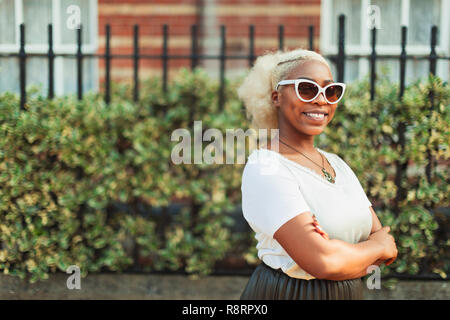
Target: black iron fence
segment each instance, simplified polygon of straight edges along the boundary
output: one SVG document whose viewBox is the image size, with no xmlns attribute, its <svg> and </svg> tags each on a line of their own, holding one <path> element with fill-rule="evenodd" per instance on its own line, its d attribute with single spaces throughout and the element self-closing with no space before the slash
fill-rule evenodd
<svg viewBox="0 0 450 320">
<path fill-rule="evenodd" d="M 220 80 L 219 93 L 219 105 L 222 109 L 225 102 L 224 94 L 226 66 L 226 61 L 236 59 L 248 61 L 248 67 L 252 66 L 256 58 L 254 44 L 255 27 L 250 24 L 248 32 L 249 49 L 247 55 L 226 55 L 226 27 L 221 25 L 220 42 L 220 51 L 218 55 L 208 55 L 199 53 L 198 40 L 198 25 L 191 25 L 191 53 L 186 55 L 170 55 L 168 49 L 169 29 L 168 25 L 163 25 L 163 42 L 161 55 L 151 55 L 141 54 L 139 49 L 139 26 L 134 24 L 133 35 L 133 52 L 129 54 L 111 54 L 110 42 L 111 38 L 111 29 L 109 25 L 105 25 L 105 52 L 101 54 L 82 52 L 82 26 L 77 31 L 77 51 L 72 54 L 55 53 L 53 49 L 53 26 L 48 24 L 48 53 L 26 53 L 25 48 L 25 25 L 20 26 L 20 48 L 18 53 L 0 54 L 0 58 L 5 57 L 19 57 L 20 106 L 23 111 L 26 101 L 26 59 L 30 57 L 41 57 L 48 60 L 48 99 L 53 99 L 55 95 L 54 86 L 54 63 L 55 57 L 76 58 L 77 97 L 82 100 L 83 94 L 83 59 L 92 58 L 104 59 L 105 63 L 104 92 L 104 99 L 107 104 L 111 101 L 111 59 L 133 59 L 133 101 L 139 101 L 139 61 L 145 59 L 154 59 L 162 61 L 162 91 L 167 92 L 168 72 L 169 60 L 180 59 L 190 59 L 191 70 L 198 66 L 200 60 L 219 60 L 219 76 Z M 408 55 L 406 51 L 407 27 L 401 27 L 401 55 L 378 55 L 376 51 L 377 39 L 377 29 L 373 28 L 371 32 L 371 53 L 367 55 L 350 55 L 345 53 L 345 15 L 340 15 L 338 29 L 338 52 L 334 55 L 324 55 L 336 66 L 337 74 L 337 81 L 344 82 L 345 61 L 363 58 L 370 62 L 370 96 L 373 101 L 375 95 L 376 73 L 376 62 L 380 59 L 398 59 L 400 68 L 399 91 L 398 99 L 402 98 L 405 87 L 406 61 L 409 59 L 429 61 L 429 73 L 436 74 L 437 59 L 450 60 L 450 57 L 436 55 L 437 26 L 433 26 L 431 30 L 430 53 L 423 55 Z M 396 167 L 396 186 L 400 185 L 400 180 L 404 175 L 406 168 L 403 163 L 397 162 Z M 426 174 L 428 181 L 431 181 L 431 173 L 433 161 L 429 147 L 426 148 L 428 163 L 426 167 Z M 308 26 L 308 50 L 314 50 L 314 26 Z M 278 46 L 280 50 L 284 47 L 284 26 L 280 25 L 278 29 Z M 406 128 L 406 124 L 401 124 L 398 129 L 399 143 L 404 146 Z M 164 228 L 170 207 L 162 207 L 161 229 Z M 433 93 L 430 91 L 430 99 L 433 100 Z"/>
<path fill-rule="evenodd" d="M 237 59 L 242 60 L 247 60 L 250 68 L 253 64 L 255 59 L 254 36 L 255 26 L 250 24 L 248 33 L 249 39 L 249 51 L 247 55 L 226 55 L 226 27 L 222 25 L 220 36 L 220 51 L 218 55 L 206 55 L 198 52 L 198 25 L 191 25 L 191 53 L 187 55 L 169 55 L 168 48 L 169 29 L 168 25 L 163 25 L 163 42 L 161 55 L 147 55 L 139 53 L 139 26 L 134 24 L 133 35 L 133 52 L 129 54 L 111 54 L 110 42 L 111 38 L 111 30 L 110 25 L 106 25 L 105 35 L 105 54 L 87 53 L 82 53 L 82 26 L 76 30 L 77 34 L 77 52 L 72 54 L 55 53 L 53 49 L 53 26 L 48 24 L 48 53 L 25 53 L 25 24 L 20 24 L 20 48 L 18 53 L 0 54 L 0 57 L 19 57 L 20 106 L 23 111 L 26 100 L 26 58 L 39 56 L 48 59 L 48 98 L 52 99 L 54 95 L 54 57 L 68 57 L 76 59 L 77 79 L 77 95 L 79 100 L 83 98 L 83 80 L 82 67 L 84 58 L 97 58 L 105 60 L 104 99 L 107 104 L 111 99 L 111 59 L 133 59 L 133 101 L 139 101 L 139 61 L 143 59 L 158 59 L 162 61 L 162 88 L 165 93 L 167 89 L 169 60 L 176 59 L 191 59 L 191 70 L 198 66 L 199 61 L 208 59 L 219 60 L 219 73 L 220 85 L 218 94 L 220 109 L 224 104 L 225 66 L 227 60 Z M 337 74 L 337 81 L 344 82 L 345 60 L 363 58 L 370 59 L 370 94 L 373 101 L 375 94 L 376 70 L 375 66 L 378 59 L 398 59 L 400 63 L 400 87 L 399 98 L 401 99 L 405 86 L 406 61 L 409 59 L 429 61 L 429 73 L 436 74 L 437 59 L 450 60 L 450 57 L 438 56 L 435 51 L 436 45 L 437 27 L 433 26 L 431 30 L 430 53 L 426 55 L 407 55 L 406 50 L 407 27 L 403 26 L 401 30 L 401 55 L 376 55 L 376 44 L 377 28 L 372 28 L 371 33 L 371 55 L 348 55 L 345 51 L 345 16 L 340 14 L 338 28 L 338 53 L 334 55 L 324 55 L 336 66 Z M 314 26 L 310 25 L 308 29 L 308 50 L 314 50 Z M 280 24 L 278 32 L 279 49 L 284 48 L 284 26 Z"/>
</svg>

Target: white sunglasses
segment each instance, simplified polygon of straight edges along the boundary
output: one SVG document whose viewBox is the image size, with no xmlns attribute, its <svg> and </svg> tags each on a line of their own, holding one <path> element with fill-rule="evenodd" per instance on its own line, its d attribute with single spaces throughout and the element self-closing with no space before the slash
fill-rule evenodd
<svg viewBox="0 0 450 320">
<path fill-rule="evenodd" d="M 345 91 L 346 85 L 343 83 L 331 83 L 322 88 L 322 87 L 315 82 L 307 79 L 297 79 L 293 80 L 283 80 L 278 83 L 276 87 L 277 92 L 279 86 L 282 85 L 295 84 L 295 91 L 299 99 L 304 102 L 310 102 L 314 100 L 322 93 L 326 101 L 330 104 L 335 104 L 339 102 L 343 96 Z"/>
</svg>

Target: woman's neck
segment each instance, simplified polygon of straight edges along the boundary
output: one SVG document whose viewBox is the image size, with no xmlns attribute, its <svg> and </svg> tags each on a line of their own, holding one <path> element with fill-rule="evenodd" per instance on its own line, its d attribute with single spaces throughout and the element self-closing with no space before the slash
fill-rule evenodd
<svg viewBox="0 0 450 320">
<path fill-rule="evenodd" d="M 280 124 L 279 128 L 279 132 L 275 139 L 279 139 L 281 145 L 283 142 L 296 149 L 306 153 L 316 153 L 316 149 L 314 147 L 314 136 L 310 135 L 306 135 L 300 132 L 293 127 L 287 126 Z"/>
</svg>

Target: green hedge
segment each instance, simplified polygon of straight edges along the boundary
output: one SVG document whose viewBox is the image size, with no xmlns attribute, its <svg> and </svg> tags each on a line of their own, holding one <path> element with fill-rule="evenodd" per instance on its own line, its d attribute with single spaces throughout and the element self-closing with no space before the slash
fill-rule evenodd
<svg viewBox="0 0 450 320">
<path fill-rule="evenodd" d="M 130 86 L 115 86 L 111 105 L 105 105 L 100 94 L 89 93 L 79 102 L 72 95 L 49 101 L 30 89 L 25 112 L 20 110 L 18 97 L 9 93 L 0 95 L 0 268 L 4 273 L 26 278 L 32 282 L 48 278 L 49 272 L 64 271 L 70 265 L 79 265 L 83 276 L 90 272 L 126 270 L 135 264 L 145 262 L 145 271 L 183 271 L 195 275 L 210 274 L 218 261 L 228 256 L 240 256 L 251 264 L 257 261 L 253 232 L 234 231 L 231 213 L 239 209 L 241 200 L 240 187 L 243 165 L 173 165 L 170 156 L 176 142 L 171 142 L 171 133 L 178 128 L 186 128 L 193 134 L 193 120 L 202 120 L 202 129 L 248 128 L 244 110 L 236 95 L 236 89 L 240 81 L 226 82 L 226 103 L 223 110 L 218 110 L 218 83 L 209 78 L 204 71 L 198 69 L 193 73 L 183 69 L 164 96 L 158 78 L 143 82 L 140 103 L 132 103 Z M 434 208 L 448 206 L 448 182 L 444 172 L 435 170 L 429 183 L 420 172 L 410 177 L 400 174 L 401 188 L 397 190 L 395 172 L 388 171 L 399 161 L 398 167 L 412 162 L 422 168 L 428 163 L 425 155 L 427 145 L 435 157 L 445 160 L 449 159 L 449 88 L 436 77 L 407 88 L 403 101 L 397 101 L 397 86 L 382 79 L 377 87 L 377 100 L 369 102 L 367 80 L 352 84 L 333 121 L 316 144 L 338 154 L 352 166 L 376 207 L 382 223 L 390 225 L 398 241 L 399 258 L 389 269 L 401 273 L 435 272 L 444 276 L 447 271 L 448 239 L 437 237 L 438 227 L 435 216 L 429 212 Z M 181 211 L 175 215 L 167 214 L 170 203 L 183 203 Z M 434 112 L 428 117 L 430 107 L 429 92 L 431 87 L 434 92 Z M 405 141 L 398 142 L 399 125 L 407 131 Z"/>
<path fill-rule="evenodd" d="M 383 225 L 390 225 L 397 242 L 399 257 L 392 266 L 381 268 L 385 275 L 389 269 L 394 269 L 396 273 L 417 274 L 427 272 L 439 273 L 444 278 L 448 272 L 449 240 L 445 234 L 440 238 L 435 236 L 439 231 L 445 233 L 448 228 L 448 218 L 440 214 L 441 227 L 438 231 L 437 217 L 431 213 L 436 208 L 449 206 L 448 160 L 450 155 L 449 145 L 450 127 L 450 91 L 447 83 L 436 77 L 431 76 L 424 81 L 418 81 L 407 88 L 402 99 L 399 99 L 399 85 L 391 82 L 384 76 L 377 81 L 375 101 L 370 101 L 369 81 L 363 81 L 350 86 L 343 103 L 339 107 L 342 112 L 337 112 L 332 126 L 326 128 L 326 143 L 332 152 L 342 154 L 344 159 L 351 164 L 372 201 L 380 208 L 377 212 Z M 433 167 L 428 178 L 425 169 L 428 163 L 427 149 L 433 158 Z M 437 168 L 437 160 L 444 162 Z"/>
</svg>

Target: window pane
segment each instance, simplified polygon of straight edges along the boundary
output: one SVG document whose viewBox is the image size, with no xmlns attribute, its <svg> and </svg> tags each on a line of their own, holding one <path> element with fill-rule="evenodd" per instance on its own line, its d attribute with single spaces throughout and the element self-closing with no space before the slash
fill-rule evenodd
<svg viewBox="0 0 450 320">
<path fill-rule="evenodd" d="M 443 60 L 441 59 L 437 61 L 437 75 L 442 79 L 447 82 L 450 80 L 449 77 L 450 64 L 449 60 Z"/>
<path fill-rule="evenodd" d="M 64 59 L 63 66 L 64 64 L 64 94 L 77 94 L 77 64 L 76 59 L 68 59 Z M 97 90 L 94 79 L 96 68 L 97 59 L 93 58 L 94 59 L 85 58 L 82 63 L 83 63 L 83 82 L 82 80 L 83 88 L 83 94 L 91 90 Z"/>
<path fill-rule="evenodd" d="M 67 13 L 68 8 L 73 5 L 77 6 L 80 10 L 80 15 L 81 23 L 83 28 L 82 35 L 82 43 L 87 44 L 91 42 L 90 35 L 91 25 L 90 20 L 90 16 L 91 12 L 89 4 L 89 0 L 62 0 L 60 5 L 61 15 L 61 28 L 62 44 L 76 44 L 76 29 L 68 29 L 67 22 L 73 21 L 73 13 Z"/>
<path fill-rule="evenodd" d="M 413 82 L 420 78 L 425 79 L 428 77 L 430 70 L 429 71 L 430 65 L 429 61 L 425 60 L 408 60 L 407 63 L 406 75 L 407 83 Z M 445 81 L 449 81 L 449 62 L 444 60 L 438 60 L 436 68 L 436 75 Z"/>
<path fill-rule="evenodd" d="M 429 62 L 422 60 L 414 60 L 408 59 L 406 65 L 406 73 L 405 78 L 406 86 L 414 82 L 420 78 L 427 78 L 429 71 Z M 387 59 L 380 60 L 376 62 L 376 71 L 379 76 L 381 76 L 381 71 L 386 70 L 389 79 L 395 83 L 399 84 L 400 78 L 400 65 L 399 60 Z"/>
<path fill-rule="evenodd" d="M 380 28 L 382 29 L 377 29 L 377 44 L 384 45 L 400 45 L 401 41 L 401 1 L 383 0 L 372 0 L 371 4 L 379 7 L 380 17 Z"/>
<path fill-rule="evenodd" d="M 16 57 L 5 57 L 0 59 L 0 93 L 8 91 L 19 93 L 20 84 L 19 83 L 19 59 Z"/>
<path fill-rule="evenodd" d="M 46 95 L 48 88 L 48 60 L 43 57 L 29 57 L 26 61 L 26 78 L 27 88 L 32 85 L 33 86 L 38 86 L 41 94 Z"/>
<path fill-rule="evenodd" d="M 399 83 L 399 61 L 396 59 L 377 59 L 376 62 L 376 69 L 377 77 L 379 77 L 387 75 L 388 79 L 393 82 L 395 83 Z"/>
<path fill-rule="evenodd" d="M 48 43 L 48 24 L 52 22 L 52 0 L 23 0 L 23 4 L 25 29 L 25 39 L 27 44 L 44 44 Z"/>
<path fill-rule="evenodd" d="M 0 2 L 0 44 L 15 44 L 15 23 L 16 25 L 15 19 L 14 0 L 4 0 Z"/>
<path fill-rule="evenodd" d="M 344 81 L 350 81 L 357 80 L 358 78 L 359 68 L 359 64 L 358 60 L 347 60 L 345 64 L 344 77 Z"/>
<path fill-rule="evenodd" d="M 407 83 L 410 83 L 415 81 L 420 78 L 424 79 L 427 78 L 429 71 L 429 63 L 428 61 L 420 60 L 415 60 L 409 59 L 406 64 L 407 68 L 406 69 L 406 79 Z"/>
<path fill-rule="evenodd" d="M 344 82 L 348 82 L 353 81 L 358 79 L 359 69 L 359 65 L 358 60 L 351 60 L 347 59 L 345 60 L 344 73 Z M 331 72 L 334 80 L 337 81 L 338 76 L 336 63 L 334 63 L 328 59 L 326 59 L 330 66 Z"/>
<path fill-rule="evenodd" d="M 360 36 L 361 14 L 361 0 L 337 0 L 332 2 L 333 5 L 332 10 L 332 40 L 333 44 L 338 45 L 338 31 L 339 23 L 338 18 L 340 14 L 344 14 L 346 16 L 345 21 L 345 44 L 360 44 Z"/>
<path fill-rule="evenodd" d="M 409 28 L 408 33 L 408 44 L 423 45 L 429 45 L 431 40 L 431 27 L 434 25 L 438 26 L 438 30 L 437 45 L 439 45 L 440 10 L 441 4 L 441 0 L 431 0 L 427 1 L 419 0 L 410 0 Z"/>
</svg>

